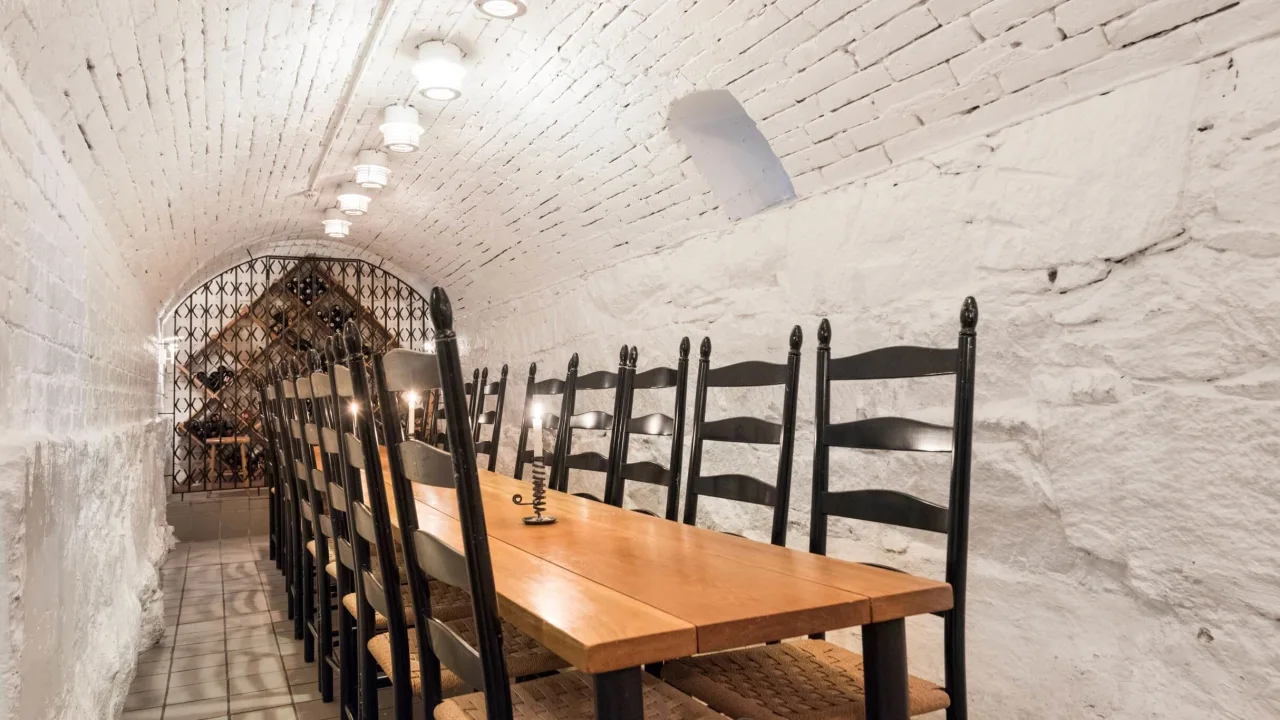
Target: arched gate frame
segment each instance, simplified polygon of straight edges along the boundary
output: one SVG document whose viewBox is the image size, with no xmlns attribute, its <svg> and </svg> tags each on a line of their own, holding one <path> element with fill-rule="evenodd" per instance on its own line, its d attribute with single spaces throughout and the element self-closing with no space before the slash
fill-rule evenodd
<svg viewBox="0 0 1280 720">
<path fill-rule="evenodd" d="M 403 280 L 364 260 L 309 257 L 268 256 L 253 259 L 226 271 L 194 291 L 176 307 L 170 319 L 173 348 L 172 407 L 175 424 L 169 473 L 173 493 L 264 487 L 263 462 L 267 452 L 255 387 L 256 380 L 267 378 L 268 368 L 289 357 L 304 365 L 308 349 L 322 349 L 325 339 L 350 319 L 357 323 L 368 352 L 398 347 L 421 348 L 431 338 L 426 299 Z"/>
</svg>

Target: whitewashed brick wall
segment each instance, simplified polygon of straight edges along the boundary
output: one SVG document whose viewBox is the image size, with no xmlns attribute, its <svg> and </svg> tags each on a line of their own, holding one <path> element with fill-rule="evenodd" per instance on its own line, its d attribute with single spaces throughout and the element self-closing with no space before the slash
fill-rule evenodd
<svg viewBox="0 0 1280 720">
<path fill-rule="evenodd" d="M 154 311 L 68 161 L 50 123 L 45 119 L 6 50 L 0 50 L 0 270 L 0 496 L 0 718 L 114 718 L 121 705 L 140 642 L 163 629 L 155 564 L 165 550 L 163 481 L 159 463 L 164 424 L 156 420 L 157 365 L 151 339 L 155 331 Z"/>
<path fill-rule="evenodd" d="M 1280 717 L 1276 538 L 1280 536 L 1275 461 L 1280 455 L 1280 129 L 1280 39 L 1270 39 L 1188 67 L 1177 67 L 850 184 L 815 194 L 724 228 L 653 240 L 638 236 L 626 261 L 607 254 L 548 285 L 507 290 L 513 298 L 460 317 L 469 367 L 509 364 L 516 379 L 536 360 L 541 378 L 563 373 L 570 352 L 581 353 L 583 372 L 614 367 L 620 344 L 638 345 L 641 369 L 674 364 L 680 337 L 713 339 L 713 366 L 749 359 L 783 360 L 793 323 L 805 331 L 789 543 L 807 549 L 816 332 L 821 317 L 832 320 L 836 357 L 895 344 L 955 345 L 961 299 L 972 293 L 980 304 L 969 592 L 968 659 L 971 714 L 990 719 Z M 834 489 L 882 486 L 946 502 L 949 475 L 939 459 L 833 450 Z M 944 380 L 844 384 L 835 391 L 832 419 L 896 414 L 948 423 L 952 386 Z M 835 520 L 831 553 L 942 577 L 944 548 L 934 535 Z M 701 524 L 768 541 L 768 511 L 714 499 L 700 501 Z M 777 450 L 708 444 L 704 459 L 707 473 L 742 472 L 772 480 Z M 712 391 L 707 418 L 780 413 L 781 393 L 774 391 Z M 911 671 L 939 681 L 943 677 L 939 621 L 909 620 Z M 524 383 L 515 381 L 506 405 L 504 470 L 512 467 Z M 664 498 L 658 490 L 632 483 L 626 504 L 659 511 Z M 670 393 L 643 393 L 634 413 L 669 412 Z M 635 441 L 630 458 L 665 460 L 666 442 Z M 571 476 L 571 489 L 599 493 L 601 480 Z"/>
</svg>

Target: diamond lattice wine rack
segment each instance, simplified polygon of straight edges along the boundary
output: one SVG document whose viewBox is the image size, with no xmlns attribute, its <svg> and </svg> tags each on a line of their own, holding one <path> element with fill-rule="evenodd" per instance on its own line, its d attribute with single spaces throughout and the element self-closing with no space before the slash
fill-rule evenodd
<svg viewBox="0 0 1280 720">
<path fill-rule="evenodd" d="M 171 334 L 174 338 L 172 383 L 173 449 L 169 474 L 173 493 L 262 487 L 267 449 L 257 403 L 256 382 L 267 377 L 269 367 L 291 357 L 302 366 L 308 349 L 322 349 L 324 340 L 351 319 L 358 325 L 367 351 L 380 351 L 393 347 L 421 347 L 431 337 L 425 298 L 405 282 L 366 261 L 307 257 L 263 257 L 241 264 L 212 279 L 181 302 L 171 316 Z"/>
</svg>

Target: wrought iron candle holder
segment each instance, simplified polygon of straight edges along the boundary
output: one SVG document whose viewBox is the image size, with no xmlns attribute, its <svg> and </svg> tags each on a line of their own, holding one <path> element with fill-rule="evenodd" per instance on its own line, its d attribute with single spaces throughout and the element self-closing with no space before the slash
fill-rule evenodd
<svg viewBox="0 0 1280 720">
<path fill-rule="evenodd" d="M 547 473 L 541 457 L 537 457 L 532 464 L 532 482 L 533 490 L 530 502 L 524 502 L 522 494 L 515 494 L 512 499 L 513 503 L 520 506 L 531 506 L 534 510 L 534 515 L 522 518 L 523 522 L 528 525 L 545 525 L 555 523 L 557 519 L 553 516 L 543 514 L 546 508 L 546 493 Z"/>
</svg>

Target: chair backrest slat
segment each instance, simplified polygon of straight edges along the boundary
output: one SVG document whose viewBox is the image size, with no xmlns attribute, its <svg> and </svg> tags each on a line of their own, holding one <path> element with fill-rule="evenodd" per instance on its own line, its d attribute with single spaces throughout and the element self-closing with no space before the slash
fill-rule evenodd
<svg viewBox="0 0 1280 720">
<path fill-rule="evenodd" d="M 455 673 L 463 682 L 472 687 L 484 687 L 485 675 L 483 664 L 479 651 L 469 645 L 452 628 L 434 619 L 429 620 L 427 628 L 431 639 L 431 645 L 439 661 Z"/>
<path fill-rule="evenodd" d="M 712 476 L 701 476 L 692 480 L 693 491 L 700 495 L 708 495 L 727 500 L 731 500 L 770 507 L 775 507 L 778 500 L 778 494 L 775 487 L 754 477 L 740 474 L 723 474 Z"/>
<path fill-rule="evenodd" d="M 626 426 L 628 434 L 650 436 L 672 436 L 675 429 L 675 418 L 662 413 L 652 413 L 644 416 L 631 418 L 627 421 Z"/>
<path fill-rule="evenodd" d="M 954 446 L 953 428 L 900 417 L 878 417 L 828 425 L 825 430 L 824 441 L 826 445 L 857 449 L 928 452 L 951 452 Z"/>
<path fill-rule="evenodd" d="M 610 469 L 610 461 L 608 457 L 596 451 L 589 451 L 572 455 L 565 459 L 564 466 L 568 469 L 575 469 L 592 472 L 607 473 Z"/>
<path fill-rule="evenodd" d="M 622 479 L 636 481 L 671 488 L 673 474 L 668 468 L 656 462 L 650 461 L 640 461 L 633 463 L 629 463 L 623 466 L 620 475 Z"/>
<path fill-rule="evenodd" d="M 621 507 L 624 501 L 626 480 L 634 480 L 668 488 L 664 518 L 674 521 L 678 515 L 683 454 L 685 411 L 688 377 L 689 341 L 687 336 L 680 341 L 678 362 L 676 368 L 658 367 L 637 374 L 638 352 L 633 346 L 628 359 L 621 415 L 618 464 L 619 468 L 614 494 L 605 500 L 611 504 Z M 628 463 L 631 434 L 639 435 L 671 437 L 668 465 L 664 467 L 653 461 Z M 654 413 L 639 417 L 631 417 L 636 390 L 656 390 L 674 387 L 672 414 Z"/>
<path fill-rule="evenodd" d="M 598 371 L 578 376 L 578 357 L 576 353 L 571 357 L 566 376 L 560 414 L 567 420 L 560 426 L 556 439 L 550 487 L 563 492 L 568 492 L 569 471 L 573 469 L 605 474 L 604 491 L 599 497 L 586 493 L 577 494 L 593 499 L 605 501 L 616 493 L 620 433 L 619 428 L 625 386 L 626 364 L 629 348 L 623 345 L 619 354 L 618 371 Z M 574 430 L 608 432 L 608 449 L 607 453 L 591 452 L 574 454 L 573 450 Z M 612 411 L 594 410 L 580 412 L 578 408 L 578 394 L 580 390 L 593 391 L 614 390 Z"/>
<path fill-rule="evenodd" d="M 702 427 L 702 440 L 735 443 L 774 445 L 780 444 L 783 434 L 783 426 L 779 423 L 752 417 L 734 417 L 715 421 L 706 422 Z"/>
<path fill-rule="evenodd" d="M 364 502 L 352 502 L 350 506 L 351 508 L 351 515 L 356 532 L 367 541 L 376 543 L 377 539 L 376 531 L 371 510 Z"/>
<path fill-rule="evenodd" d="M 685 524 L 696 524 L 699 496 L 705 494 L 725 499 L 773 507 L 770 543 L 785 546 L 788 523 L 789 501 L 794 445 L 800 352 L 803 335 L 798 325 L 790 333 L 787 360 L 784 364 L 755 361 L 746 361 L 714 369 L 710 367 L 711 341 L 705 337 L 701 343 L 697 386 L 694 404 L 694 425 L 684 515 Z M 776 479 L 772 486 L 757 478 L 734 473 L 702 476 L 703 444 L 708 441 L 772 445 L 779 446 Z M 716 388 L 773 387 L 781 386 L 783 390 L 782 417 L 777 420 L 751 417 L 735 417 L 717 420 L 707 420 L 708 389 Z"/>
<path fill-rule="evenodd" d="M 429 486 L 449 488 L 454 488 L 452 461 L 450 455 L 439 449 L 417 440 L 404 440 L 397 447 L 405 476 L 412 482 Z"/>
<path fill-rule="evenodd" d="M 946 534 L 948 529 L 948 508 L 899 491 L 878 489 L 866 489 L 838 492 L 825 492 L 821 499 L 821 506 L 826 514 L 852 519 L 888 524 Z"/>
<path fill-rule="evenodd" d="M 954 374 L 957 368 L 957 354 L 952 349 L 911 346 L 897 346 L 877 349 L 854 355 L 830 360 L 828 373 L 831 381 L 890 379 L 896 379 Z"/>
<path fill-rule="evenodd" d="M 705 380 L 706 386 L 723 388 L 734 387 L 762 387 L 786 384 L 788 376 L 788 365 L 759 361 L 748 361 L 708 370 Z"/>
<path fill-rule="evenodd" d="M 570 420 L 569 427 L 573 429 L 592 430 L 604 430 L 610 427 L 614 419 L 612 414 L 602 411 L 590 411 L 571 416 Z"/>
</svg>

